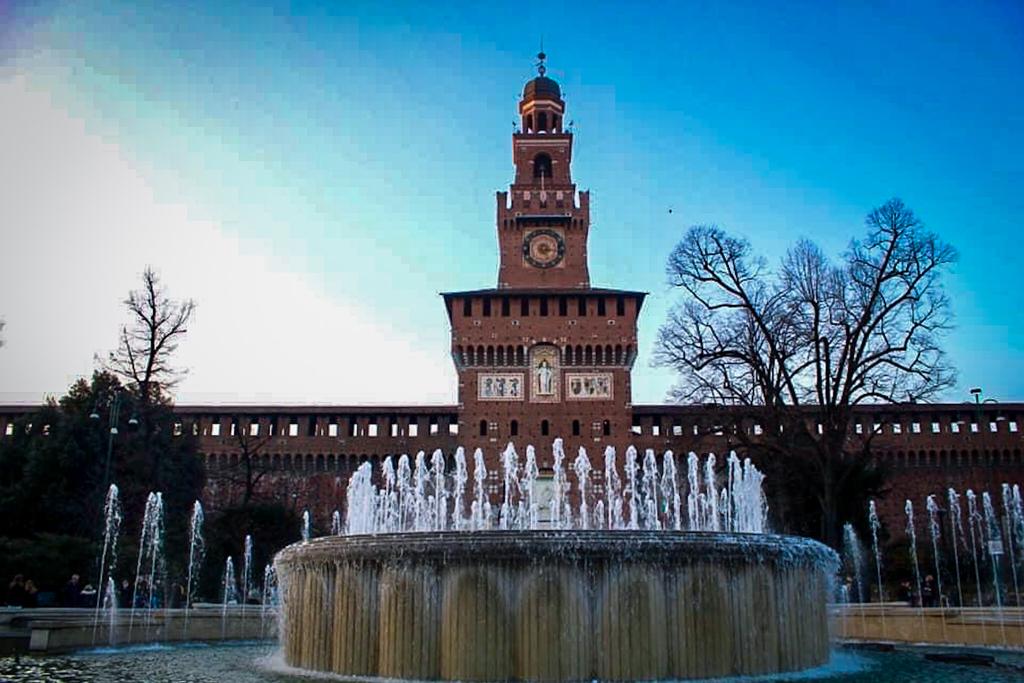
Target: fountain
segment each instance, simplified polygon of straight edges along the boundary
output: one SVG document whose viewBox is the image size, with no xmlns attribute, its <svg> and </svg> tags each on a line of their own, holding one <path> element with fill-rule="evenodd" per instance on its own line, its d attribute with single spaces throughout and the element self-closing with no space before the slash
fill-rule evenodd
<svg viewBox="0 0 1024 683">
<path fill-rule="evenodd" d="M 100 592 L 97 598 L 93 630 L 93 642 L 95 642 L 101 609 L 115 599 L 110 593 L 109 587 L 114 579 L 105 575 L 108 567 L 112 568 L 116 565 L 117 557 L 117 543 L 122 520 L 122 514 L 119 499 L 119 489 L 115 484 L 111 484 L 106 495 L 104 507 L 104 539 L 101 553 L 99 579 L 97 584 Z"/>
<path fill-rule="evenodd" d="M 959 500 L 959 496 L 953 488 L 948 488 L 947 495 L 950 513 L 950 523 L 951 545 L 953 550 L 955 573 L 957 582 L 958 600 L 957 606 L 961 607 L 965 606 L 963 596 L 962 579 L 959 560 L 958 537 L 962 543 L 964 537 L 962 525 L 962 515 Z"/>
<path fill-rule="evenodd" d="M 187 573 L 185 601 L 184 632 L 186 639 L 188 634 L 188 627 L 191 607 L 194 597 L 194 586 L 197 581 L 199 572 L 205 555 L 205 545 L 202 530 L 204 519 L 204 512 L 200 501 L 196 500 L 193 507 L 193 512 L 190 520 L 189 543 L 189 557 Z"/>
<path fill-rule="evenodd" d="M 862 627 L 866 620 L 864 607 L 865 599 L 862 583 L 862 579 L 864 571 L 860 540 L 857 535 L 852 523 L 846 523 L 843 530 L 844 546 L 844 559 L 853 577 L 856 590 L 856 599 L 859 605 Z"/>
<path fill-rule="evenodd" d="M 236 594 L 237 590 L 235 578 L 235 573 L 233 557 L 228 555 L 225 564 L 225 568 L 223 578 L 222 620 L 222 639 L 226 636 L 229 605 L 237 604 Z"/>
<path fill-rule="evenodd" d="M 550 508 L 534 501 L 535 461 L 529 448 L 525 474 L 511 445 L 500 459 L 506 485 L 500 514 L 493 519 L 483 483 L 488 473 L 477 450 L 469 521 L 459 511 L 470 481 L 457 456 L 453 475 L 428 470 L 420 453 L 412 477 L 407 456 L 400 457 L 396 491 L 384 467 L 377 485 L 368 462 L 359 467 L 349 485 L 345 535 L 308 539 L 285 548 L 274 560 L 279 587 L 283 652 L 289 666 L 347 675 L 428 680 L 612 680 L 694 678 L 793 671 L 822 664 L 830 657 L 826 599 L 837 556 L 815 541 L 765 533 L 766 508 L 758 469 L 730 457 L 728 481 L 719 492 L 712 458 L 700 473 L 699 458 L 691 453 L 688 528 L 684 531 L 673 456 L 666 453 L 660 478 L 653 452 L 644 456 L 642 477 L 634 448 L 626 453 L 625 486 L 620 495 L 613 451 L 605 451 L 605 488 L 595 488 L 589 456 L 582 448 L 572 465 L 577 487 L 570 485 L 561 440 L 555 441 Z"/>
<path fill-rule="evenodd" d="M 163 560 L 164 510 L 162 492 L 150 493 L 147 497 L 142 525 L 129 623 L 128 637 L 131 641 L 136 609 L 142 598 L 146 611 L 146 622 L 147 628 L 152 622 L 152 614 L 157 602 L 160 598 L 158 583 L 163 577 Z"/>
</svg>

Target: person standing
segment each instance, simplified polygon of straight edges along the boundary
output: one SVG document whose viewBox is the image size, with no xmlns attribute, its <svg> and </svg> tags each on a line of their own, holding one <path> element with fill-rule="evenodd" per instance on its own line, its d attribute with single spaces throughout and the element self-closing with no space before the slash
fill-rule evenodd
<svg viewBox="0 0 1024 683">
<path fill-rule="evenodd" d="M 61 600 L 61 607 L 81 607 L 81 596 L 82 588 L 80 584 L 80 577 L 77 573 L 72 575 L 70 579 L 63 589 Z"/>
<path fill-rule="evenodd" d="M 24 591 L 25 589 L 25 596 L 23 604 L 24 608 L 31 608 L 38 607 L 38 590 L 33 580 L 29 579 L 25 581 Z"/>
<path fill-rule="evenodd" d="M 121 582 L 118 591 L 118 595 L 117 606 L 120 608 L 128 608 L 132 607 L 133 596 L 130 581 L 125 577 Z"/>
<path fill-rule="evenodd" d="M 923 607 L 936 607 L 938 603 L 938 599 L 936 583 L 933 576 L 928 574 L 922 584 L 921 591 L 921 601 Z"/>
<path fill-rule="evenodd" d="M 16 574 L 13 578 L 8 587 L 6 599 L 6 604 L 13 607 L 23 607 L 26 595 L 24 578 L 22 574 Z"/>
</svg>

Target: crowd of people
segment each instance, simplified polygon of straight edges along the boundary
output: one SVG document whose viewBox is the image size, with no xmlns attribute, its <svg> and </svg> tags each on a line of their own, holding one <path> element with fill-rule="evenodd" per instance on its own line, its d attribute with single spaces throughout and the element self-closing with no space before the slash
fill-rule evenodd
<svg viewBox="0 0 1024 683">
<path fill-rule="evenodd" d="M 0 606 L 28 608 L 41 607 L 95 608 L 99 592 L 90 584 L 83 585 L 79 574 L 73 574 L 60 592 L 41 592 L 32 579 L 26 579 L 23 574 L 16 574 L 7 586 L 6 592 L 0 595 Z M 116 584 L 116 607 L 155 608 L 183 608 L 187 603 L 186 588 L 181 582 L 173 582 L 167 591 L 167 601 L 164 600 L 164 589 L 158 584 L 152 591 L 146 577 L 140 577 L 136 586 L 126 577 Z M 258 605 L 261 595 L 253 589 L 245 602 Z M 232 604 L 237 603 L 237 599 L 231 599 Z"/>
<path fill-rule="evenodd" d="M 920 607 L 939 607 L 942 600 L 949 601 L 944 596 L 940 596 L 936 579 L 932 574 L 928 574 L 921 580 L 920 591 L 916 590 L 911 580 L 907 579 L 901 581 L 897 590 L 896 599 L 900 602 L 906 602 L 909 606 Z M 847 575 L 840 585 L 838 598 L 840 602 L 849 603 L 872 599 L 877 600 L 877 594 L 872 596 L 864 595 L 860 597 L 860 591 L 864 590 L 864 586 L 856 586 L 853 576 Z"/>
<path fill-rule="evenodd" d="M 21 574 L 16 574 L 8 585 L 2 604 L 6 606 L 28 608 L 44 606 L 75 607 L 95 607 L 97 591 L 91 584 L 82 585 L 80 574 L 73 574 L 59 593 L 41 592 L 35 582 Z"/>
</svg>

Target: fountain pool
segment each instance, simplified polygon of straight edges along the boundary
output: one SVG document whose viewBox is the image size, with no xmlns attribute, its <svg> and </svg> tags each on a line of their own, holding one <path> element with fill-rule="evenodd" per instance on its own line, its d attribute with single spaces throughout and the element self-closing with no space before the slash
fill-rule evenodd
<svg viewBox="0 0 1024 683">
<path fill-rule="evenodd" d="M 421 680 L 522 680 L 526 681 L 639 680 L 701 678 L 794 671 L 821 665 L 829 659 L 829 633 L 825 594 L 835 558 L 831 550 L 813 541 L 777 535 L 712 532 L 555 530 L 547 531 L 433 532 L 321 538 L 287 547 L 275 558 L 282 589 L 282 638 L 285 662 L 299 668 L 350 675 Z"/>
<path fill-rule="evenodd" d="M 244 644 L 216 645 L 197 644 L 177 646 L 116 648 L 96 650 L 57 657 L 43 656 L 23 657 L 17 662 L 11 657 L 0 657 L 0 680 L 23 683 L 45 680 L 67 683 L 262 683 L 298 683 L 323 679 L 323 673 L 313 677 L 287 669 L 277 649 L 268 645 Z M 880 680 L 896 680 L 914 683 L 1007 683 L 1020 680 L 1020 673 L 1008 667 L 1022 665 L 1019 659 L 1004 659 L 1002 667 L 974 667 L 945 664 L 925 660 L 918 652 L 857 652 L 837 650 L 827 665 L 799 673 L 759 677 L 750 680 L 781 683 L 787 681 L 846 683 L 876 683 Z"/>
<path fill-rule="evenodd" d="M 827 589 L 838 562 L 834 551 L 814 541 L 766 533 L 767 506 L 762 489 L 763 475 L 749 461 L 730 454 L 720 478 L 714 456 L 687 455 L 684 482 L 671 451 L 662 454 L 660 471 L 656 452 L 627 449 L 621 478 L 612 447 L 604 451 L 604 479 L 594 479 L 595 469 L 582 446 L 569 466 L 560 438 L 552 444 L 554 468 L 544 497 L 534 448 L 527 446 L 524 463 L 511 443 L 500 456 L 501 506 L 483 489 L 489 475 L 480 450 L 474 452 L 472 480 L 464 450 L 458 448 L 450 471 L 441 452 L 383 460 L 378 477 L 365 462 L 350 479 L 344 534 L 305 540 L 283 549 L 274 560 L 281 594 L 281 636 L 286 663 L 310 671 L 394 679 L 462 681 L 510 680 L 531 681 L 648 680 L 766 674 L 807 669 L 828 661 Z"/>
</svg>

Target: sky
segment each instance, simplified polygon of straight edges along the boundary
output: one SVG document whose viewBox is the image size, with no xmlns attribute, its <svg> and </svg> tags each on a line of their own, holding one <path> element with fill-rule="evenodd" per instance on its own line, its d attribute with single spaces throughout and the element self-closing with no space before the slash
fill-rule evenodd
<svg viewBox="0 0 1024 683">
<path fill-rule="evenodd" d="M 330 4 L 31 2 L 0 1 L 0 314 L 0 401 L 33 402 L 62 393 L 116 345 L 125 299 L 148 264 L 158 271 L 173 298 L 194 298 L 197 313 L 176 358 L 190 372 L 176 391 L 179 403 L 454 403 L 457 389 L 441 292 L 495 286 L 497 269 L 494 194 L 512 179 L 510 135 L 522 86 L 530 77 L 541 39 L 575 125 L 574 180 L 591 193 L 590 271 L 593 285 L 647 291 L 633 385 L 634 403 L 662 403 L 675 377 L 650 363 L 657 330 L 678 294 L 665 283 L 665 257 L 691 224 L 714 223 L 748 239 L 771 263 L 802 236 L 838 257 L 872 208 L 897 195 L 961 255 L 946 281 L 957 324 L 945 344 L 961 380 L 945 399 L 961 402 L 975 385 L 997 401 L 1024 401 L 1024 321 L 1020 301 L 1023 258 L 1019 234 L 1024 195 L 1024 6 L 1016 2 L 718 3 L 334 3 Z"/>
</svg>

